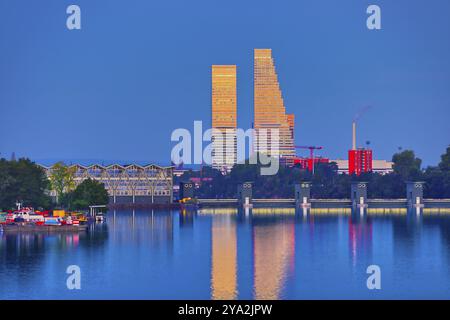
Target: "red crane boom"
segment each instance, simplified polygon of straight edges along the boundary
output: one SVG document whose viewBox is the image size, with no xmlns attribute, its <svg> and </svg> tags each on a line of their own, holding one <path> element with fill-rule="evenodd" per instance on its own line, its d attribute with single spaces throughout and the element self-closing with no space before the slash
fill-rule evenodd
<svg viewBox="0 0 450 320">
<path fill-rule="evenodd" d="M 309 149 L 310 151 L 310 158 L 313 159 L 314 151 L 315 150 L 320 150 L 324 148 L 321 146 L 295 146 L 295 148 L 304 149 Z"/>
</svg>

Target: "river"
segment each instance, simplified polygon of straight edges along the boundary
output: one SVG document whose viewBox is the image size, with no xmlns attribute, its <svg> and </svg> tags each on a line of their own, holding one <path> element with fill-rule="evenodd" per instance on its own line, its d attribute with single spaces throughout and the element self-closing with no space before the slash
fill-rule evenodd
<svg viewBox="0 0 450 320">
<path fill-rule="evenodd" d="M 426 215 L 422 217 L 402 215 L 378 215 L 357 219 L 348 214 L 314 214 L 297 216 L 288 210 L 268 210 L 251 214 L 238 214 L 229 208 L 191 212 L 169 211 L 109 211 L 105 222 L 92 225 L 87 233 L 75 234 L 0 234 L 0 299 L 450 299 L 450 215 Z M 67 268 L 72 265 L 79 266 L 81 289 L 72 291 L 67 288 Z M 367 286 L 367 268 L 371 265 L 379 266 L 381 289 L 369 290 Z"/>
</svg>

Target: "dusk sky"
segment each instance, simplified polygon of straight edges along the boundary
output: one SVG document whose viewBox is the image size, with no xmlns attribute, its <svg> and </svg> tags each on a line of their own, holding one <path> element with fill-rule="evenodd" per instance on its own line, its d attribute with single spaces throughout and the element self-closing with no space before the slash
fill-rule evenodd
<svg viewBox="0 0 450 320">
<path fill-rule="evenodd" d="M 47 0 L 34 1 L 0 0 L 0 156 L 9 158 L 12 152 L 39 162 L 58 160 L 73 161 L 84 160 L 158 163 L 168 165 L 173 144 L 170 140 L 171 132 L 178 128 L 193 129 L 193 120 L 203 120 L 205 127 L 210 125 L 211 101 L 211 80 L 210 69 L 212 64 L 236 64 L 238 77 L 238 126 L 245 129 L 251 127 L 253 115 L 253 48 L 271 48 L 287 110 L 296 115 L 295 138 L 297 145 L 319 145 L 325 148 L 318 154 L 334 159 L 347 157 L 347 151 L 351 146 L 351 121 L 357 111 L 367 105 L 374 106 L 361 119 L 358 126 L 358 145 L 363 146 L 368 139 L 376 159 L 390 159 L 399 148 L 413 149 L 426 165 L 436 165 L 449 143 L 450 93 L 450 0 L 339 0 L 280 1 L 252 0 L 203 1 Z M 382 30 L 368 30 L 366 9 L 371 3 L 381 6 Z M 81 30 L 68 30 L 66 9 L 72 3 L 81 7 Z M 299 154 L 307 156 L 307 150 L 298 150 Z"/>
</svg>

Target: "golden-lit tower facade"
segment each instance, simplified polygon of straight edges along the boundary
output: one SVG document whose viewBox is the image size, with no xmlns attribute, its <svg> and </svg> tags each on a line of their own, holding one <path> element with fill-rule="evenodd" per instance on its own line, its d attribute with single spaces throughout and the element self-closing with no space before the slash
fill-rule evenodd
<svg viewBox="0 0 450 320">
<path fill-rule="evenodd" d="M 271 49 L 254 49 L 254 124 L 255 134 L 253 146 L 254 146 L 254 152 L 265 153 L 275 157 L 279 157 L 281 162 L 292 166 L 295 153 L 293 133 L 294 133 L 293 127 L 294 119 L 293 115 L 287 115 L 283 99 L 278 80 Z M 275 140 L 278 132 L 278 141 Z M 267 139 L 264 138 L 267 134 Z"/>
<path fill-rule="evenodd" d="M 293 114 L 287 114 L 287 118 L 289 127 L 290 128 L 291 136 L 291 137 L 294 142 L 294 135 L 295 119 L 295 115 Z"/>
<path fill-rule="evenodd" d="M 211 70 L 212 74 L 212 127 L 213 131 L 212 138 L 212 167 L 223 171 L 229 171 L 236 162 L 237 152 L 236 148 L 237 108 L 237 87 L 236 89 L 237 78 L 236 65 L 213 65 Z"/>
</svg>

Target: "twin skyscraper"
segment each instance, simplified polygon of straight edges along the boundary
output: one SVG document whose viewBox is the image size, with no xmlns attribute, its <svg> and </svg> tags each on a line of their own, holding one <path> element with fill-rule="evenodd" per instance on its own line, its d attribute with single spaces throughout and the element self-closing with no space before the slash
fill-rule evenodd
<svg viewBox="0 0 450 320">
<path fill-rule="evenodd" d="M 292 165 L 295 156 L 294 137 L 294 114 L 287 114 L 279 84 L 271 49 L 254 49 L 254 104 L 253 141 L 251 149 L 254 154 L 261 153 L 279 158 L 281 164 Z M 237 90 L 236 86 L 237 78 L 237 65 L 212 65 L 212 127 L 213 131 L 212 138 L 212 166 L 224 172 L 229 171 L 237 161 Z"/>
</svg>

